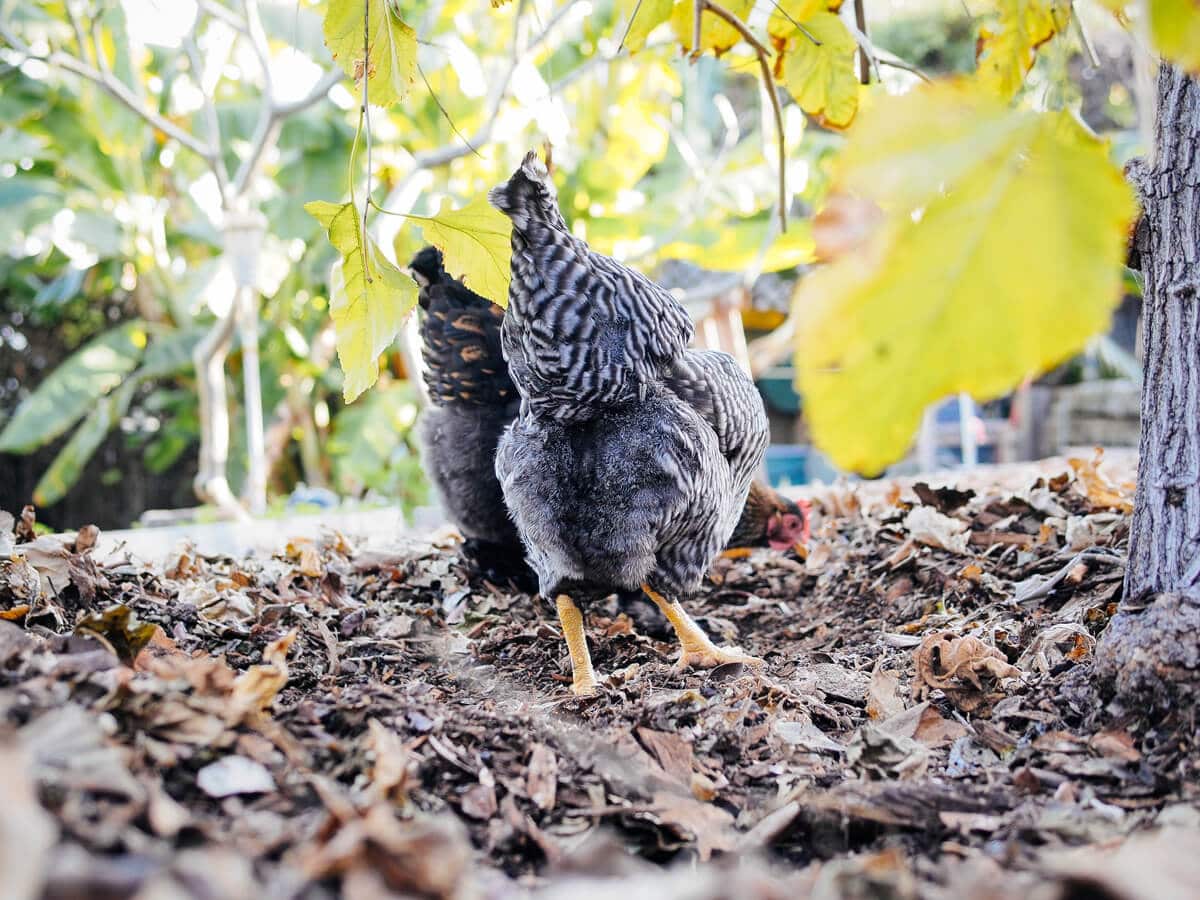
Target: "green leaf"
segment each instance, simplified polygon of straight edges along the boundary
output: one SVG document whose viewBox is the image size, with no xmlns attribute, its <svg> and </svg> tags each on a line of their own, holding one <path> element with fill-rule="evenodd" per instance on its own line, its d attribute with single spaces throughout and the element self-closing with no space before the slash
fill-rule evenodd
<svg viewBox="0 0 1200 900">
<path fill-rule="evenodd" d="M 705 12 L 701 18 L 700 52 L 711 51 L 718 57 L 742 40 L 740 33 L 725 21 L 711 12 Z M 689 0 L 680 0 L 675 4 L 671 17 L 671 23 L 677 38 L 686 52 L 692 52 L 692 46 L 695 18 L 695 4 Z M 744 21 L 754 6 L 754 0 L 731 0 L 722 4 L 729 11 Z"/>
<path fill-rule="evenodd" d="M 803 23 L 808 32 L 819 42 L 819 46 L 803 34 L 790 38 L 783 64 L 783 80 L 786 87 L 804 111 L 819 118 L 822 124 L 836 128 L 846 128 L 852 121 L 857 113 L 859 84 L 854 65 L 857 42 L 838 16 L 828 12 L 818 12 Z"/>
<path fill-rule="evenodd" d="M 305 205 L 305 209 L 327 229 L 329 240 L 342 256 L 335 265 L 330 279 L 331 315 L 334 323 L 338 356 L 345 375 L 342 395 L 350 403 L 378 379 L 378 358 L 392 342 L 402 326 L 404 319 L 416 304 L 418 289 L 415 282 L 387 260 L 369 237 L 364 240 L 360 215 L 352 203 L 338 204 L 315 200 Z"/>
<path fill-rule="evenodd" d="M 1119 296 L 1128 231 L 1136 211 L 1131 191 L 1101 142 L 1089 137 L 1068 114 L 1013 110 L 988 90 L 955 82 L 921 89 L 876 108 L 857 125 L 846 148 L 837 182 L 840 192 L 876 200 L 888 212 L 879 230 L 853 253 L 806 278 L 796 300 L 802 320 L 795 361 L 815 442 L 842 468 L 874 473 L 904 454 L 927 405 L 963 390 L 983 399 L 1003 394 L 1024 378 L 1069 357 L 1106 325 Z"/>
<path fill-rule="evenodd" d="M 629 18 L 622 46 L 631 52 L 636 52 L 644 47 L 648 34 L 670 17 L 674 0 L 628 0 L 623 5 L 629 9 Z"/>
<path fill-rule="evenodd" d="M 507 307 L 511 265 L 511 220 L 491 206 L 482 194 L 477 196 L 466 206 L 458 210 L 444 208 L 436 217 L 418 217 L 426 239 L 442 251 L 447 272 L 463 280 L 473 291 L 503 307 Z"/>
<path fill-rule="evenodd" d="M 0 435 L 0 452 L 26 454 L 60 436 L 94 406 L 95 401 L 119 385 L 137 365 L 146 344 L 145 326 L 139 320 L 125 324 L 98 336 L 58 366 L 18 408 Z"/>
<path fill-rule="evenodd" d="M 1194 0 L 1148 0 L 1150 34 L 1156 49 L 1165 57 L 1195 74 L 1200 74 L 1200 5 Z"/>
<path fill-rule="evenodd" d="M 127 411 L 138 384 L 137 379 L 129 379 L 95 406 L 48 467 L 34 488 L 33 497 L 34 503 L 39 506 L 51 505 L 61 499 L 76 484 L 88 462 L 111 429 Z"/>
<path fill-rule="evenodd" d="M 1023 85 L 1025 77 L 1033 65 L 1038 47 L 1066 28 L 1070 15 L 1070 5 L 1064 0 L 998 0 L 997 10 L 991 24 L 981 28 L 977 45 L 977 60 L 980 80 L 1006 99 L 1013 97 Z"/>
<path fill-rule="evenodd" d="M 384 106 L 394 105 L 405 97 L 416 75 L 416 58 L 417 46 L 415 32 L 397 16 L 388 0 L 330 0 L 324 23 L 325 42 L 333 57 L 345 72 L 358 84 L 365 73 L 368 78 L 371 103 Z M 369 11 L 369 57 L 364 61 L 364 14 Z"/>
</svg>

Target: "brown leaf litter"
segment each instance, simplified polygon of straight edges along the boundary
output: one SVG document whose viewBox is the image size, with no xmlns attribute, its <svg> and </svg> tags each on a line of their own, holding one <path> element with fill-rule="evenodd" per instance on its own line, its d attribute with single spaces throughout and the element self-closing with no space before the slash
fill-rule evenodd
<svg viewBox="0 0 1200 900">
<path fill-rule="evenodd" d="M 807 556 L 762 551 L 716 562 L 711 582 L 689 606 L 709 631 L 768 660 L 765 671 L 678 672 L 650 608 L 624 613 L 610 597 L 585 608 L 596 667 L 610 675 L 598 700 L 570 698 L 568 660 L 550 607 L 477 580 L 464 566 L 455 544 L 399 543 L 389 552 L 359 553 L 343 535 L 293 544 L 277 557 L 207 558 L 185 548 L 159 567 L 94 555 L 96 533 L 36 537 L 31 513 L 0 526 L 0 856 L 6 897 L 255 898 L 513 897 L 810 898 L 860 897 L 1130 898 L 1198 895 L 1196 728 L 1184 709 L 1151 714 L 1109 707 L 1090 676 L 1096 644 L 1117 604 L 1129 519 L 1088 470 L 1066 467 L 999 489 L 979 475 L 958 486 L 829 490 L 815 499 L 814 538 Z M 1122 497 L 1124 477 L 1106 464 L 1104 476 Z"/>
</svg>

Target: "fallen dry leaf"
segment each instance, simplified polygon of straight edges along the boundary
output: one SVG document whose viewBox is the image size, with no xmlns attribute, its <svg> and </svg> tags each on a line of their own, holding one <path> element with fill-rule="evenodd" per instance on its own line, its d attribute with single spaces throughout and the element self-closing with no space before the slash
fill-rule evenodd
<svg viewBox="0 0 1200 900">
<path fill-rule="evenodd" d="M 531 800 L 538 808 L 548 811 L 554 809 L 557 787 L 558 769 L 557 756 L 551 748 L 538 742 L 531 747 L 526 778 L 526 791 Z"/>
<path fill-rule="evenodd" d="M 927 636 L 917 649 L 915 657 L 916 673 L 913 684 L 914 699 L 923 699 L 934 690 L 942 690 L 950 701 L 964 711 L 977 711 L 1002 695 L 995 690 L 1001 680 L 1020 677 L 1020 670 L 1009 664 L 1001 651 L 972 636 L 958 637 L 950 632 L 939 632 Z"/>
<path fill-rule="evenodd" d="M 276 784 L 269 771 L 259 762 L 235 754 L 226 756 L 200 769 L 197 775 L 197 786 L 211 797 L 220 798 L 241 794 L 268 793 L 276 791 Z"/>
<path fill-rule="evenodd" d="M 1101 471 L 1104 454 L 1103 448 L 1096 447 L 1092 460 L 1074 458 L 1067 460 L 1075 474 L 1077 483 L 1084 495 L 1094 506 L 1105 509 L 1114 509 L 1127 514 L 1133 512 L 1133 499 L 1136 485 L 1131 482 L 1116 484 Z"/>
<path fill-rule="evenodd" d="M 288 680 L 287 652 L 297 637 L 297 631 L 292 631 L 266 647 L 263 653 L 264 663 L 250 667 L 235 680 L 231 700 L 237 713 L 241 715 L 265 711 Z"/>
<path fill-rule="evenodd" d="M 416 774 L 416 763 L 400 737 L 373 717 L 368 723 L 369 733 L 368 746 L 374 756 L 371 778 L 372 784 L 380 799 L 405 801 L 413 779 Z"/>
<path fill-rule="evenodd" d="M 904 520 L 903 524 L 913 540 L 919 543 L 963 554 L 967 553 L 969 540 L 968 525 L 963 521 L 947 516 L 928 506 L 918 506 L 909 511 Z"/>
<path fill-rule="evenodd" d="M 900 685 L 898 676 L 894 673 L 878 668 L 872 674 L 867 696 L 866 710 L 869 717 L 876 720 L 887 719 L 903 711 L 905 704 L 900 695 Z"/>
<path fill-rule="evenodd" d="M 114 654 L 125 664 L 132 667 L 137 657 L 160 629 L 156 624 L 139 622 L 135 614 L 127 605 L 119 604 L 107 609 L 100 613 L 89 615 L 79 620 L 76 627 L 76 633 L 84 633 L 96 635 L 113 650 Z"/>
</svg>

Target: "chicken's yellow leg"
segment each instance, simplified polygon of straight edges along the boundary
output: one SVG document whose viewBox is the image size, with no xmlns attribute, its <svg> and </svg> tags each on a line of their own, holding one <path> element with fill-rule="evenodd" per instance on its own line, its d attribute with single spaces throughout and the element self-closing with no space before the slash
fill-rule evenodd
<svg viewBox="0 0 1200 900">
<path fill-rule="evenodd" d="M 668 601 L 647 585 L 643 585 L 643 591 L 660 609 L 672 625 L 681 643 L 682 651 L 677 666 L 681 670 L 693 667 L 710 668 L 729 663 L 740 663 L 752 666 L 764 666 L 764 660 L 742 653 L 739 648 L 725 648 L 717 647 L 694 620 L 688 614 L 677 601 Z"/>
<path fill-rule="evenodd" d="M 573 678 L 572 691 L 576 696 L 590 696 L 595 694 L 597 689 L 597 678 L 592 665 L 584 631 L 582 613 L 570 597 L 564 594 L 556 596 L 556 608 L 568 647 L 572 665 Z"/>
</svg>

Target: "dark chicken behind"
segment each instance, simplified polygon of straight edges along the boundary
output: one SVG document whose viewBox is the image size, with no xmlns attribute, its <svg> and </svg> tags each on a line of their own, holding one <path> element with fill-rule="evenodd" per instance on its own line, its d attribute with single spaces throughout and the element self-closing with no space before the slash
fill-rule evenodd
<svg viewBox="0 0 1200 900">
<path fill-rule="evenodd" d="M 445 509 L 464 536 L 464 553 L 487 578 L 498 582 L 512 581 L 524 590 L 536 589 L 517 530 L 508 514 L 494 469 L 495 450 L 501 434 L 518 413 L 519 397 L 504 364 L 500 346 L 501 309 L 454 280 L 444 271 L 440 251 L 428 246 L 416 255 L 409 266 L 420 287 L 422 352 L 430 405 L 421 415 L 419 433 L 423 463 Z"/>
<path fill-rule="evenodd" d="M 420 285 L 422 354 L 431 407 L 423 412 L 419 431 L 423 461 L 446 512 L 464 536 L 463 553 L 479 572 L 496 583 L 509 582 L 530 593 L 537 590 L 537 579 L 525 560 L 525 549 L 505 507 L 494 467 L 495 448 L 504 429 L 517 415 L 520 400 L 501 351 L 502 309 L 445 273 L 441 253 L 429 245 L 416 254 L 408 266 Z M 762 547 L 784 550 L 808 539 L 807 510 L 758 481 L 752 482 L 742 514 L 726 546 L 727 550 Z M 641 596 L 641 588 L 621 595 L 624 607 Z"/>
<path fill-rule="evenodd" d="M 631 269 L 592 251 L 566 228 L 545 166 L 531 152 L 511 179 L 489 192 L 489 201 L 512 219 L 512 282 L 502 332 L 504 354 L 521 399 L 519 416 L 498 442 L 496 472 L 544 596 L 554 596 L 572 659 L 574 692 L 588 695 L 597 689 L 579 611 L 571 596 L 642 588 L 668 618 L 682 644 L 680 666 L 713 666 L 728 662 L 762 663 L 734 649 L 717 648 L 681 607 L 678 598 L 692 595 L 739 520 L 752 478 L 769 441 L 766 416 L 754 384 L 726 353 L 687 349 L 693 325 L 672 295 Z"/>
</svg>

